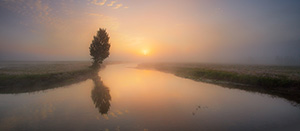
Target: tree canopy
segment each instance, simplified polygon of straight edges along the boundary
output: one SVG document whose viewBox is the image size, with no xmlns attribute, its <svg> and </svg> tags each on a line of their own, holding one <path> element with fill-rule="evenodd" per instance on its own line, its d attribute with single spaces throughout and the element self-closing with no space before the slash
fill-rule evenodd
<svg viewBox="0 0 300 131">
<path fill-rule="evenodd" d="M 90 50 L 90 55 L 91 55 L 93 60 L 92 67 L 96 69 L 100 68 L 100 64 L 102 64 L 104 59 L 108 57 L 110 53 L 109 54 L 110 45 L 109 40 L 110 38 L 108 34 L 105 29 L 100 28 L 98 31 L 96 36 L 94 36 L 94 38 L 89 48 Z"/>
</svg>

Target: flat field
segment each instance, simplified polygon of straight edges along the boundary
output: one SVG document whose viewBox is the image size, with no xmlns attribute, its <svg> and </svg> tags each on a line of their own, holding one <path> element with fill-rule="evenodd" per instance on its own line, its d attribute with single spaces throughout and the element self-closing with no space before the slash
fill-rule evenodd
<svg viewBox="0 0 300 131">
<path fill-rule="evenodd" d="M 36 74 L 46 74 L 55 73 L 70 72 L 74 71 L 87 69 L 91 64 L 91 62 L 87 61 L 61 61 L 59 62 L 0 62 L 0 74 L 13 75 Z"/>
</svg>

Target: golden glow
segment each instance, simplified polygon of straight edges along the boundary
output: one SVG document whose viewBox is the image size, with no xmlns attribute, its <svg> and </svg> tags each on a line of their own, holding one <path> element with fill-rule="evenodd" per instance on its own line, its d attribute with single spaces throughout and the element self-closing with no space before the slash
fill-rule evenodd
<svg viewBox="0 0 300 131">
<path fill-rule="evenodd" d="M 99 28 L 105 28 L 110 36 L 110 42 L 111 44 L 109 60 L 114 61 L 175 61 L 195 61 L 200 62 L 223 61 L 227 61 L 224 57 L 231 59 L 244 56 L 235 55 L 242 47 L 248 43 L 260 43 L 266 41 L 271 44 L 274 39 L 267 40 L 276 35 L 285 37 L 294 35 L 286 34 L 287 36 L 276 33 L 265 31 L 260 27 L 269 22 L 263 22 L 263 24 L 252 24 L 239 13 L 229 13 L 234 10 L 225 10 L 229 4 L 221 5 L 217 8 L 211 7 L 214 2 L 208 2 L 199 1 L 187 2 L 178 0 L 172 1 L 162 1 L 152 2 L 133 0 L 135 1 L 112 1 L 94 0 L 75 2 L 44 2 L 37 4 L 33 1 L 20 1 L 6 0 L 0 8 L 6 8 L 9 13 L 18 13 L 6 20 L 18 20 L 20 25 L 15 27 L 22 26 L 22 32 L 28 32 L 25 37 L 15 29 L 11 30 L 11 34 L 20 35 L 18 39 L 7 39 L 0 41 L 7 44 L 1 44 L 1 49 L 6 50 L 8 59 L 19 57 L 20 54 L 28 54 L 29 59 L 37 59 L 37 56 L 42 59 L 49 60 L 90 60 L 89 50 L 89 46 L 94 36 Z M 195 10 L 197 6 L 204 7 L 199 9 L 195 18 Z M 11 29 L 4 23 L 0 23 L 4 28 Z M 235 19 L 246 20 L 241 22 L 233 21 Z M 247 27 L 247 29 L 239 30 L 240 27 Z M 266 34 L 270 34 L 266 37 L 258 37 Z M 50 10 L 54 10 L 61 13 L 56 13 Z M 67 7 L 55 6 L 57 5 L 63 5 Z M 183 10 L 177 10 L 179 6 Z M 139 11 L 142 7 L 144 11 Z M 11 43 L 21 43 L 19 44 L 9 44 Z M 21 60 L 25 56 L 20 56 Z M 251 52 L 248 56 L 252 56 Z"/>
<path fill-rule="evenodd" d="M 133 64 L 129 64 L 127 65 L 116 65 L 108 66 L 106 69 L 99 73 L 100 76 L 105 85 L 110 88 L 110 94 L 113 100 L 112 103 L 131 103 L 130 106 L 134 108 L 145 107 L 145 115 L 149 112 L 154 110 L 158 112 L 157 115 L 163 115 L 158 110 L 163 108 L 156 108 L 157 104 L 158 105 L 162 106 L 165 111 L 170 112 L 164 109 L 170 107 L 164 104 L 167 104 L 173 105 L 168 102 L 176 99 L 176 103 L 182 103 L 186 104 L 186 101 L 197 103 L 199 99 L 210 101 L 216 101 L 213 93 L 214 88 L 210 88 L 204 89 L 205 93 L 199 91 L 199 88 L 191 88 L 191 90 L 187 90 L 184 88 L 179 88 L 188 83 L 188 87 L 195 87 L 199 86 L 199 83 L 191 82 L 193 81 L 183 82 L 185 80 L 178 77 L 172 77 L 172 75 L 160 72 L 148 70 L 124 70 L 124 67 L 133 67 L 137 65 Z M 155 80 L 155 84 L 148 84 L 153 82 Z M 190 92 L 197 92 L 199 93 L 192 93 Z M 131 76 L 129 77 L 123 77 L 125 76 Z M 169 83 L 173 83 L 170 86 Z M 122 75 L 117 75 L 121 73 Z M 197 95 L 200 93 L 202 95 Z M 132 109 L 128 109 L 129 111 Z"/>
<path fill-rule="evenodd" d="M 147 55 L 149 54 L 149 50 L 147 49 L 143 49 L 142 52 L 142 54 L 146 56 Z"/>
</svg>

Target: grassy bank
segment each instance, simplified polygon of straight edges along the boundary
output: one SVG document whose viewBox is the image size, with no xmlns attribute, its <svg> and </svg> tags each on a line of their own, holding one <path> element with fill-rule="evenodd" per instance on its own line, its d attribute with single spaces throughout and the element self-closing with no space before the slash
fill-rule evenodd
<svg viewBox="0 0 300 131">
<path fill-rule="evenodd" d="M 0 70 L 0 93 L 20 93 L 38 91 L 58 87 L 75 83 L 89 79 L 96 72 L 89 68 L 90 62 L 54 62 L 48 63 L 50 62 L 26 63 L 14 63 L 13 62 L 2 64 L 2 68 Z"/>
<path fill-rule="evenodd" d="M 176 75 L 197 80 L 198 79 L 206 79 L 224 81 L 228 82 L 237 83 L 254 86 L 259 86 L 268 88 L 283 87 L 281 88 L 299 87 L 299 81 L 295 80 L 289 79 L 288 78 L 283 76 L 280 78 L 276 78 L 265 76 L 257 76 L 253 75 L 241 74 L 233 72 L 222 71 L 205 69 L 197 68 L 184 68 L 180 67 L 179 68 L 175 68 L 172 72 Z M 167 69 L 163 69 L 157 68 L 161 70 L 165 70 Z"/>
<path fill-rule="evenodd" d="M 86 80 L 90 78 L 93 74 L 93 70 L 87 68 L 87 69 L 65 72 L 58 73 L 40 74 L 20 74 L 16 75 L 6 74 L 0 74 L 0 93 L 20 93 L 38 91 L 57 87 L 71 84 Z"/>
<path fill-rule="evenodd" d="M 228 65 L 211 65 L 213 66 L 199 64 L 199 65 L 193 64 L 195 65 L 187 64 L 172 64 L 142 64 L 138 65 L 138 68 L 147 69 L 154 69 L 160 71 L 171 73 L 177 76 L 195 80 L 200 81 L 218 84 L 225 87 L 242 89 L 244 90 L 258 92 L 269 94 L 281 97 L 300 103 L 300 81 L 298 77 L 295 77 L 295 74 L 291 75 L 291 73 L 285 73 L 292 70 L 294 73 L 298 71 L 298 68 L 291 69 L 286 67 L 281 68 L 277 67 L 251 67 L 247 68 L 241 65 L 239 66 L 234 65 L 235 70 L 231 70 L 232 67 Z M 266 68 L 265 70 L 272 68 L 281 73 L 274 73 L 270 69 L 268 73 L 252 73 L 255 72 L 259 72 L 258 69 L 264 70 Z M 250 70 L 247 72 L 241 70 L 245 69 Z"/>
</svg>

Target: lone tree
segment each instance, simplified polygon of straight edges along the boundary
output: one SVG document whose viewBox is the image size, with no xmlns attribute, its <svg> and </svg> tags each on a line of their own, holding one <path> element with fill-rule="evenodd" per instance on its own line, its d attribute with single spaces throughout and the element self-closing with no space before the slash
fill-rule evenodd
<svg viewBox="0 0 300 131">
<path fill-rule="evenodd" d="M 103 60 L 109 56 L 109 51 L 110 47 L 109 38 L 110 38 L 107 32 L 106 33 L 106 29 L 102 29 L 100 28 L 95 37 L 94 35 L 94 39 L 91 44 L 89 48 L 90 50 L 90 55 L 91 55 L 93 60 L 92 67 L 92 68 L 97 69 L 101 68 L 100 67 L 100 64 L 102 64 Z"/>
</svg>

